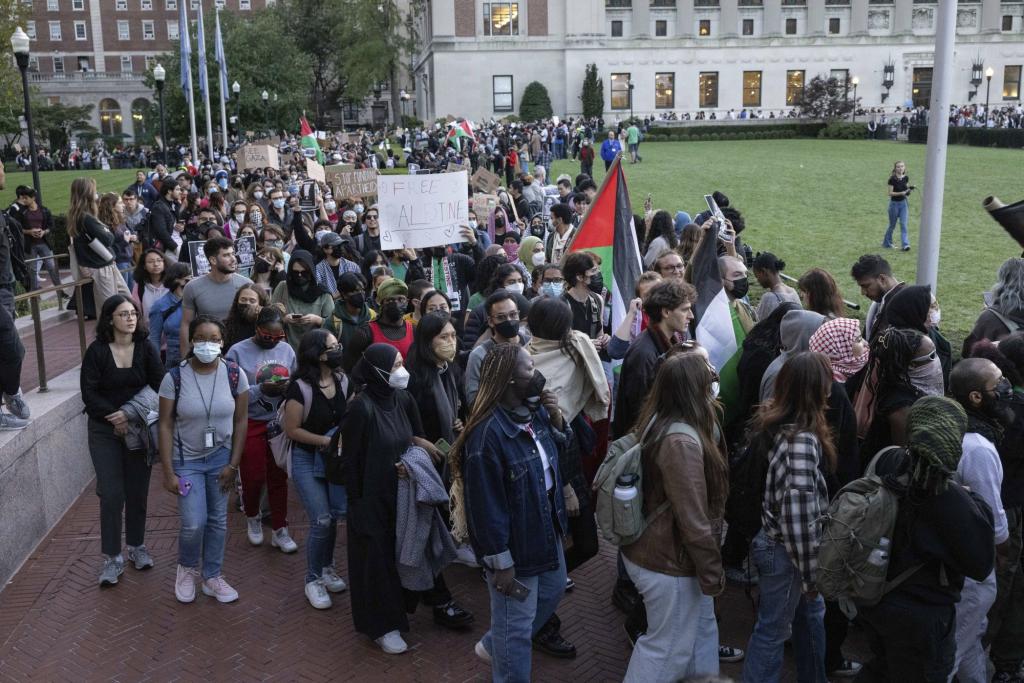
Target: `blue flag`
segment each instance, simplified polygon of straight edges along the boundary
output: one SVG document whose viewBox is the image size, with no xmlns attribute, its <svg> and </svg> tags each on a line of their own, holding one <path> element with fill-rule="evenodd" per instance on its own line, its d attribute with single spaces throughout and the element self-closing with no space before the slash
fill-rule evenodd
<svg viewBox="0 0 1024 683">
<path fill-rule="evenodd" d="M 184 96 L 188 99 L 192 90 L 191 69 L 191 53 L 190 34 L 186 8 L 187 0 L 181 0 L 179 3 L 179 35 L 180 57 L 180 81 Z"/>
<path fill-rule="evenodd" d="M 203 12 L 201 0 L 199 1 L 197 13 L 198 15 L 197 40 L 198 65 L 199 91 L 204 101 L 208 100 L 207 66 Z M 184 0 L 179 0 L 179 2 L 184 2 Z"/>
<path fill-rule="evenodd" d="M 220 94 L 222 101 L 227 102 L 229 99 L 229 80 L 219 17 L 219 10 L 216 15 L 215 34 L 215 60 L 219 68 L 220 78 Z"/>
</svg>

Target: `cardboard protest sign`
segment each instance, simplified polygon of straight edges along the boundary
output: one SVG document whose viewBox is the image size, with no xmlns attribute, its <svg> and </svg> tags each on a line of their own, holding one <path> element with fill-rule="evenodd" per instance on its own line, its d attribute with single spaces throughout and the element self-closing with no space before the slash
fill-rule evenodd
<svg viewBox="0 0 1024 683">
<path fill-rule="evenodd" d="M 278 150 L 274 146 L 263 144 L 252 144 L 250 145 L 245 145 L 239 149 L 237 158 L 238 168 L 240 171 L 249 169 L 269 167 L 278 168 L 279 164 Z"/>
<path fill-rule="evenodd" d="M 464 241 L 459 229 L 468 222 L 468 199 L 466 195 L 467 172 L 461 171 L 456 173 L 415 176 L 402 175 L 377 177 L 378 210 L 380 215 L 381 249 L 422 248 L 444 245 Z"/>
<path fill-rule="evenodd" d="M 355 170 L 349 165 L 329 166 L 326 172 L 326 180 L 333 185 L 335 197 L 365 197 L 377 195 L 377 170 L 372 168 L 368 169 Z M 348 170 L 335 170 L 346 166 Z"/>
<path fill-rule="evenodd" d="M 501 178 L 496 174 L 481 166 L 477 170 L 473 175 L 471 179 L 474 187 L 487 194 L 494 194 L 501 186 Z"/>
<path fill-rule="evenodd" d="M 497 195 L 491 194 L 475 193 L 473 197 L 472 206 L 473 210 L 477 213 L 478 220 L 485 220 L 490 211 L 494 209 L 498 204 L 498 199 Z"/>
<path fill-rule="evenodd" d="M 326 176 L 324 167 L 315 160 L 307 158 L 306 160 L 306 173 L 308 178 L 322 182 L 326 182 Z"/>
<path fill-rule="evenodd" d="M 464 170 L 464 166 L 453 162 L 448 162 L 448 163 L 444 172 L 449 173 L 458 172 Z"/>
<path fill-rule="evenodd" d="M 251 273 L 254 266 L 257 249 L 255 237 L 247 236 L 235 241 L 235 251 L 238 264 L 238 273 L 248 277 Z M 193 277 L 198 277 L 210 273 L 211 267 L 202 249 L 205 245 L 205 241 L 188 241 L 188 250 L 189 260 Z"/>
</svg>

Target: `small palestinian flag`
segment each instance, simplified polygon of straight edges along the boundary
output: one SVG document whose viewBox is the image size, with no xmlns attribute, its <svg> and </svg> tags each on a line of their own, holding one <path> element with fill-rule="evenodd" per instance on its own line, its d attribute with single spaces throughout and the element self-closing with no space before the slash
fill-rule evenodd
<svg viewBox="0 0 1024 683">
<path fill-rule="evenodd" d="M 588 251 L 597 254 L 602 260 L 601 269 L 604 282 L 611 295 L 611 329 L 617 329 L 625 317 L 629 302 L 634 298 L 636 283 L 643 271 L 633 220 L 633 215 L 619 155 L 606 175 L 598 193 L 572 238 L 566 252 Z"/>
<path fill-rule="evenodd" d="M 306 156 L 315 158 L 321 165 L 325 165 L 325 156 L 321 150 L 315 135 L 308 122 L 304 116 L 300 116 L 300 133 L 302 137 L 300 144 L 303 149 L 308 149 L 313 150 L 313 155 L 307 154 Z"/>
<path fill-rule="evenodd" d="M 461 140 L 466 139 L 475 141 L 475 135 L 471 123 L 464 119 L 449 124 L 449 130 L 446 139 L 446 143 L 451 145 L 459 152 L 461 152 Z"/>
</svg>

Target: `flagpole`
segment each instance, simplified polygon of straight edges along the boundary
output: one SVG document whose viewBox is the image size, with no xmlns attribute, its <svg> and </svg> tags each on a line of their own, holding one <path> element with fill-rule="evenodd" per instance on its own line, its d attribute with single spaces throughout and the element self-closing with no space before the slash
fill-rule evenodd
<svg viewBox="0 0 1024 683">
<path fill-rule="evenodd" d="M 198 168 L 199 164 L 198 149 L 197 130 L 194 101 L 194 93 L 190 87 L 188 94 L 189 115 L 191 142 L 191 148 L 193 162 Z"/>
<path fill-rule="evenodd" d="M 223 41 L 219 19 L 220 7 L 216 8 L 216 41 L 218 46 L 218 61 L 221 120 L 222 124 L 222 133 L 224 154 L 226 157 L 229 144 L 228 135 L 228 124 L 226 114 L 226 103 L 228 96 L 225 57 L 223 50 Z"/>
<path fill-rule="evenodd" d="M 198 26 L 197 47 L 199 55 L 200 84 L 204 102 L 209 160 L 211 164 L 215 162 L 216 158 L 214 150 L 214 139 L 213 134 L 211 108 L 209 96 L 210 92 L 206 60 L 205 35 L 202 0 L 200 0 L 198 6 Z"/>
<path fill-rule="evenodd" d="M 199 164 L 197 133 L 195 114 L 193 85 L 191 75 L 191 50 L 189 37 L 190 27 L 187 16 L 187 9 L 185 1 L 180 3 L 180 20 L 181 42 L 183 47 L 182 52 L 181 66 L 184 67 L 184 80 L 187 81 L 186 96 L 189 112 L 190 134 L 191 149 L 193 164 Z"/>
</svg>

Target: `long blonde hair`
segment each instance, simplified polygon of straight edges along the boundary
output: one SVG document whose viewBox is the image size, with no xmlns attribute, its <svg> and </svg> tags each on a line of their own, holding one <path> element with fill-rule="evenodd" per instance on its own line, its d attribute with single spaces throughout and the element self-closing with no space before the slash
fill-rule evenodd
<svg viewBox="0 0 1024 683">
<path fill-rule="evenodd" d="M 123 208 L 119 211 L 117 207 L 122 198 L 116 193 L 110 192 L 101 196 L 96 217 L 102 222 L 112 229 L 124 223 L 124 213 Z"/>
<path fill-rule="evenodd" d="M 72 239 L 78 236 L 80 224 L 87 214 L 96 216 L 98 210 L 96 196 L 96 184 L 94 179 L 85 177 L 72 180 L 70 191 L 69 207 L 66 216 L 67 232 Z"/>
</svg>

